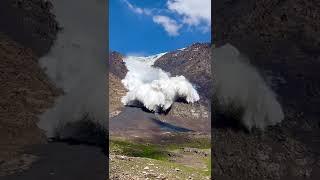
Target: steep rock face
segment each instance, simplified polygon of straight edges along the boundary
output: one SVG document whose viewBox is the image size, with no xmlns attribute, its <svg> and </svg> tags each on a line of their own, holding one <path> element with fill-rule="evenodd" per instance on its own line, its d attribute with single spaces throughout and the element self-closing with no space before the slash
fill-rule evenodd
<svg viewBox="0 0 320 180">
<path fill-rule="evenodd" d="M 113 74 L 109 72 L 109 118 L 113 117 L 120 113 L 123 106 L 122 102 L 121 104 L 121 99 L 126 93 L 126 91 L 124 87 L 121 82 L 121 79 Z"/>
<path fill-rule="evenodd" d="M 229 42 L 238 48 L 242 54 L 249 56 L 250 63 L 257 67 L 272 88 L 278 95 L 285 112 L 285 120 L 278 126 L 269 128 L 262 135 L 257 132 L 246 134 L 230 128 L 214 128 L 213 133 L 214 149 L 213 147 L 214 173 L 217 179 L 229 178 L 234 179 L 241 177 L 245 179 L 279 179 L 287 177 L 291 179 L 301 179 L 306 178 L 319 179 L 319 165 L 316 165 L 320 158 L 315 152 L 319 152 L 319 135 L 319 116 L 320 92 L 319 75 L 320 61 L 319 31 L 320 25 L 319 1 L 309 0 L 286 0 L 282 1 L 264 0 L 224 0 L 213 3 L 213 38 L 217 47 Z"/>
<path fill-rule="evenodd" d="M 52 7 L 51 1 L 37 0 L 2 0 L 0 3 L 0 22 L 1 32 L 7 35 L 25 47 L 28 47 L 32 49 L 36 55 L 41 56 L 47 53 L 52 45 L 56 37 L 57 33 L 60 29 L 57 22 L 55 21 L 55 17 L 51 11 Z"/>
<path fill-rule="evenodd" d="M 181 75 L 185 76 L 192 84 L 196 85 L 196 88 L 200 95 L 200 101 L 206 104 L 210 103 L 209 102 L 211 85 L 211 64 L 210 60 L 211 54 L 210 44 L 204 43 L 196 43 L 184 49 L 171 52 L 167 53 L 161 57 L 155 62 L 154 66 L 159 67 L 165 71 L 169 72 L 172 76 Z"/>
<path fill-rule="evenodd" d="M 19 170 L 28 168 L 35 159 L 34 155 L 23 154 L 23 147 L 35 144 L 44 143 L 46 138 L 41 130 L 37 127 L 38 115 L 52 106 L 56 97 L 62 94 L 62 91 L 58 89 L 53 85 L 40 67 L 38 63 L 39 56 L 42 56 L 48 52 L 55 39 L 59 28 L 54 16 L 51 12 L 51 3 L 43 0 L 4 0 L 0 2 L 0 80 L 1 84 L 0 93 L 0 162 L 0 176 L 13 173 Z"/>
<path fill-rule="evenodd" d="M 0 83 L 1 81 L 0 93 L 0 147 L 7 148 L 0 151 L 0 161 L 4 160 L 4 167 L 6 164 L 6 160 L 10 160 L 16 157 L 19 149 L 26 145 L 37 144 L 45 141 L 45 136 L 37 126 L 38 119 L 38 115 L 53 105 L 55 98 L 62 93 L 60 90 L 53 86 L 38 64 L 38 58 L 30 48 L 25 48 L 8 37 L 0 33 Z M 6 167 L 0 168 L 5 171 Z M 14 168 L 14 162 L 11 168 Z M 1 174 L 5 172 L 0 172 Z"/>
<path fill-rule="evenodd" d="M 121 81 L 125 76 L 128 71 L 125 64 L 123 60 L 124 57 L 120 53 L 113 51 L 109 53 L 109 71 L 108 75 L 109 85 L 109 118 L 111 118 L 117 115 L 121 112 L 123 105 L 121 101 L 121 99 L 126 93 L 126 91 Z"/>
<path fill-rule="evenodd" d="M 121 79 L 123 79 L 128 71 L 123 60 L 124 57 L 119 53 L 114 51 L 113 51 L 109 53 L 109 72 L 113 73 L 115 75 Z"/>
</svg>

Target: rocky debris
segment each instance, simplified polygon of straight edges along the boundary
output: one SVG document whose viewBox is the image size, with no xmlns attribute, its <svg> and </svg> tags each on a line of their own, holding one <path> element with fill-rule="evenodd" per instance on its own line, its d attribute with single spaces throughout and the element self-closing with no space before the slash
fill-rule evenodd
<svg viewBox="0 0 320 180">
<path fill-rule="evenodd" d="M 196 88 L 200 95 L 200 101 L 204 103 L 209 104 L 210 93 L 211 85 L 211 55 L 211 51 L 210 44 L 206 43 L 196 43 L 184 49 L 166 53 L 166 54 L 159 58 L 154 64 L 154 66 L 159 67 L 165 71 L 170 72 L 172 76 L 181 75 L 185 76 L 190 82 L 196 86 Z"/>
<path fill-rule="evenodd" d="M 204 106 L 200 104 L 193 104 L 181 103 L 177 102 L 175 103 L 174 103 L 170 110 L 168 114 L 174 116 L 176 116 L 182 118 L 201 119 L 209 119 L 209 113 L 208 107 Z"/>
<path fill-rule="evenodd" d="M 140 180 L 138 179 L 144 180 L 148 179 L 153 180 L 158 180 L 181 179 L 211 179 L 207 176 L 206 176 L 199 171 L 195 171 L 188 168 L 184 170 L 183 166 L 178 167 L 173 163 L 164 162 L 152 159 L 137 157 L 130 157 L 130 162 L 123 159 L 119 160 L 113 157 L 116 155 L 111 154 L 113 161 L 110 162 L 109 167 L 109 179 L 114 180 Z"/>
<path fill-rule="evenodd" d="M 123 60 L 124 56 L 117 52 L 113 51 L 109 53 L 109 72 L 110 72 L 116 76 L 121 79 L 125 79 L 124 78 L 128 70 L 127 69 L 125 64 Z"/>
<path fill-rule="evenodd" d="M 236 179 L 255 179 L 259 177 L 263 179 L 280 179 L 289 176 L 293 178 L 302 178 L 310 172 L 312 171 L 314 162 L 314 156 L 304 144 L 278 130 L 271 130 L 264 133 L 255 132 L 249 135 L 246 133 L 240 131 L 236 132 L 230 129 L 219 130 L 214 133 L 212 138 L 214 139 L 215 145 L 213 149 L 213 173 L 217 179 L 229 178 Z"/>
<path fill-rule="evenodd" d="M 42 0 L 2 0 L 0 3 L 0 22 L 1 32 L 7 35 L 15 41 L 24 46 L 31 48 L 36 55 L 41 56 L 47 53 L 54 42 L 56 38 L 57 32 L 61 29 L 56 21 L 54 16 L 51 11 L 52 5 L 50 1 Z"/>
<path fill-rule="evenodd" d="M 109 118 L 111 118 L 118 115 L 121 111 L 122 107 L 124 106 L 121 101 L 121 99 L 126 93 L 126 91 L 124 87 L 121 82 L 121 79 L 112 73 L 109 72 L 109 111 Z"/>
<path fill-rule="evenodd" d="M 209 157 L 209 153 L 208 152 L 197 148 L 193 148 L 185 147 L 184 149 L 183 147 L 183 152 L 192 153 L 198 154 L 198 155 L 207 157 L 208 155 Z"/>
<path fill-rule="evenodd" d="M 210 149 L 203 149 L 187 147 L 185 147 L 175 151 L 175 154 L 178 154 L 174 157 L 170 157 L 170 161 L 174 162 L 175 163 L 181 164 L 185 166 L 196 168 L 202 171 L 208 171 L 208 166 L 207 162 L 210 157 L 211 159 L 210 152 L 211 152 Z M 176 170 L 177 171 L 181 171 L 178 167 Z"/>
<path fill-rule="evenodd" d="M 52 106 L 56 97 L 62 94 L 62 91 L 53 86 L 43 71 L 38 64 L 37 58 L 31 49 L 26 48 L 15 42 L 7 36 L 0 33 L 0 80 L 1 84 L 0 91 L 0 145 L 1 149 L 0 153 L 0 161 L 11 161 L 18 156 L 19 152 L 23 146 L 35 144 L 44 142 L 46 138 L 36 124 L 38 121 L 38 115 L 43 112 L 48 108 Z"/>
<path fill-rule="evenodd" d="M 189 104 L 181 102 L 175 102 L 170 109 L 167 114 L 160 114 L 159 119 L 164 122 L 171 123 L 171 124 L 186 128 L 197 131 L 205 132 L 209 132 L 211 129 L 211 125 L 210 112 L 208 107 L 203 105 L 200 103 Z"/>
<path fill-rule="evenodd" d="M 23 154 L 21 155 L 8 161 L 0 161 L 0 167 L 1 171 L 0 172 L 0 176 L 10 175 L 16 173 L 24 171 L 30 168 L 31 164 L 37 160 L 37 157 L 33 155 L 29 154 Z"/>
</svg>

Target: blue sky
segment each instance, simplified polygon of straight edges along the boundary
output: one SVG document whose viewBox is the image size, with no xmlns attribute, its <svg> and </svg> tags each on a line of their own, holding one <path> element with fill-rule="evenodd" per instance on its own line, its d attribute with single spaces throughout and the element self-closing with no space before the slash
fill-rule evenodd
<svg viewBox="0 0 320 180">
<path fill-rule="evenodd" d="M 109 41 L 110 49 L 126 55 L 149 55 L 181 48 L 185 47 L 195 42 L 210 42 L 211 38 L 210 26 L 211 22 L 210 15 L 211 0 L 109 0 Z"/>
</svg>

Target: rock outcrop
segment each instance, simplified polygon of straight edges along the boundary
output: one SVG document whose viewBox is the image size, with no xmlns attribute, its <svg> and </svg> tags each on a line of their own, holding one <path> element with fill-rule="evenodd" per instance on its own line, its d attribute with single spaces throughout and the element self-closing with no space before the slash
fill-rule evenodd
<svg viewBox="0 0 320 180">
<path fill-rule="evenodd" d="M 2 0 L 0 4 L 0 22 L 1 32 L 9 36 L 13 40 L 19 42 L 22 46 L 27 47 L 32 49 L 37 56 L 41 56 L 45 55 L 53 44 L 56 38 L 57 32 L 61 29 L 55 19 L 55 15 L 51 12 L 52 6 L 51 1 L 39 0 Z"/>
<path fill-rule="evenodd" d="M 212 91 L 211 64 L 211 49 L 209 43 L 196 43 L 182 49 L 167 53 L 161 57 L 155 62 L 154 66 L 158 67 L 169 73 L 173 76 L 182 75 L 186 77 L 196 88 L 200 96 L 200 103 L 192 104 L 188 104 L 181 102 L 175 102 L 172 106 L 168 113 L 159 117 L 164 120 L 177 125 L 179 124 L 194 130 L 199 131 L 204 131 L 209 132 L 211 127 L 210 116 L 211 112 L 210 107 L 210 97 L 212 94 L 211 89 Z M 192 124 L 193 127 L 188 127 Z M 191 123 L 189 121 L 195 121 Z"/>
<path fill-rule="evenodd" d="M 190 82 L 196 86 L 196 88 L 200 95 L 200 100 L 202 103 L 209 104 L 209 100 L 211 95 L 211 69 L 211 53 L 210 44 L 206 43 L 195 43 L 190 46 L 183 49 L 167 53 L 161 57 L 155 62 L 154 66 L 158 67 L 162 69 L 167 72 L 171 73 L 172 76 L 181 75 L 185 76 Z"/>
<path fill-rule="evenodd" d="M 123 79 L 128 71 L 123 60 L 124 57 L 120 53 L 113 51 L 109 53 L 109 72 L 113 73 L 116 76 L 121 79 Z"/>
<path fill-rule="evenodd" d="M 109 118 L 111 118 L 119 114 L 124 106 L 121 101 L 121 99 L 126 93 L 126 91 L 124 87 L 121 82 L 121 79 L 112 73 L 109 72 L 109 111 Z"/>
</svg>

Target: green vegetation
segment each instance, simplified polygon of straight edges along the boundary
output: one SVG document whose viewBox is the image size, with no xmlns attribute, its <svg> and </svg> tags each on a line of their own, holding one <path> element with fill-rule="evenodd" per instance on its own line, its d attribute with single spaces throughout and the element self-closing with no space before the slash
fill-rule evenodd
<svg viewBox="0 0 320 180">
<path fill-rule="evenodd" d="M 109 147 L 112 148 L 108 151 L 118 154 L 135 157 L 142 157 L 160 160 L 166 160 L 168 156 L 168 152 L 166 151 L 161 150 L 161 147 L 156 145 L 146 144 L 134 143 L 122 140 L 110 140 L 110 142 Z"/>
<path fill-rule="evenodd" d="M 208 179 L 211 175 L 211 158 L 210 153 L 211 143 L 209 138 L 197 138 L 191 138 L 186 141 L 188 142 L 178 143 L 179 144 L 167 142 L 160 144 L 152 144 L 144 142 L 137 142 L 122 138 L 111 138 L 109 141 L 109 152 L 113 154 L 126 156 L 131 157 L 135 157 L 134 160 L 128 161 L 116 161 L 117 167 L 122 167 L 121 169 L 130 170 L 134 174 L 138 174 L 142 172 L 144 167 L 148 164 L 153 164 L 147 166 L 159 173 L 165 174 L 169 178 L 175 178 L 177 176 L 183 179 L 188 179 L 188 177 L 192 177 L 196 179 Z M 190 156 L 190 152 L 185 152 L 182 148 L 194 148 L 201 149 L 201 152 L 207 152 L 210 154 L 207 156 L 202 156 L 198 154 L 195 154 L 195 161 L 189 159 L 185 160 L 181 159 L 181 155 L 184 156 Z M 199 165 L 199 161 L 202 162 L 203 166 Z M 181 160 L 176 161 L 176 158 Z M 155 169 L 153 168 L 158 167 Z"/>
<path fill-rule="evenodd" d="M 192 139 L 187 142 L 176 144 L 170 144 L 166 145 L 167 149 L 171 150 L 183 148 L 187 147 L 191 148 L 206 149 L 211 149 L 211 140 L 207 138 L 195 138 L 197 139 Z"/>
<path fill-rule="evenodd" d="M 211 168 L 212 170 L 211 163 L 211 156 L 207 156 L 209 157 L 205 158 L 205 160 L 204 160 L 207 166 L 208 171 L 206 173 L 207 176 L 210 176 L 211 174 Z"/>
</svg>

